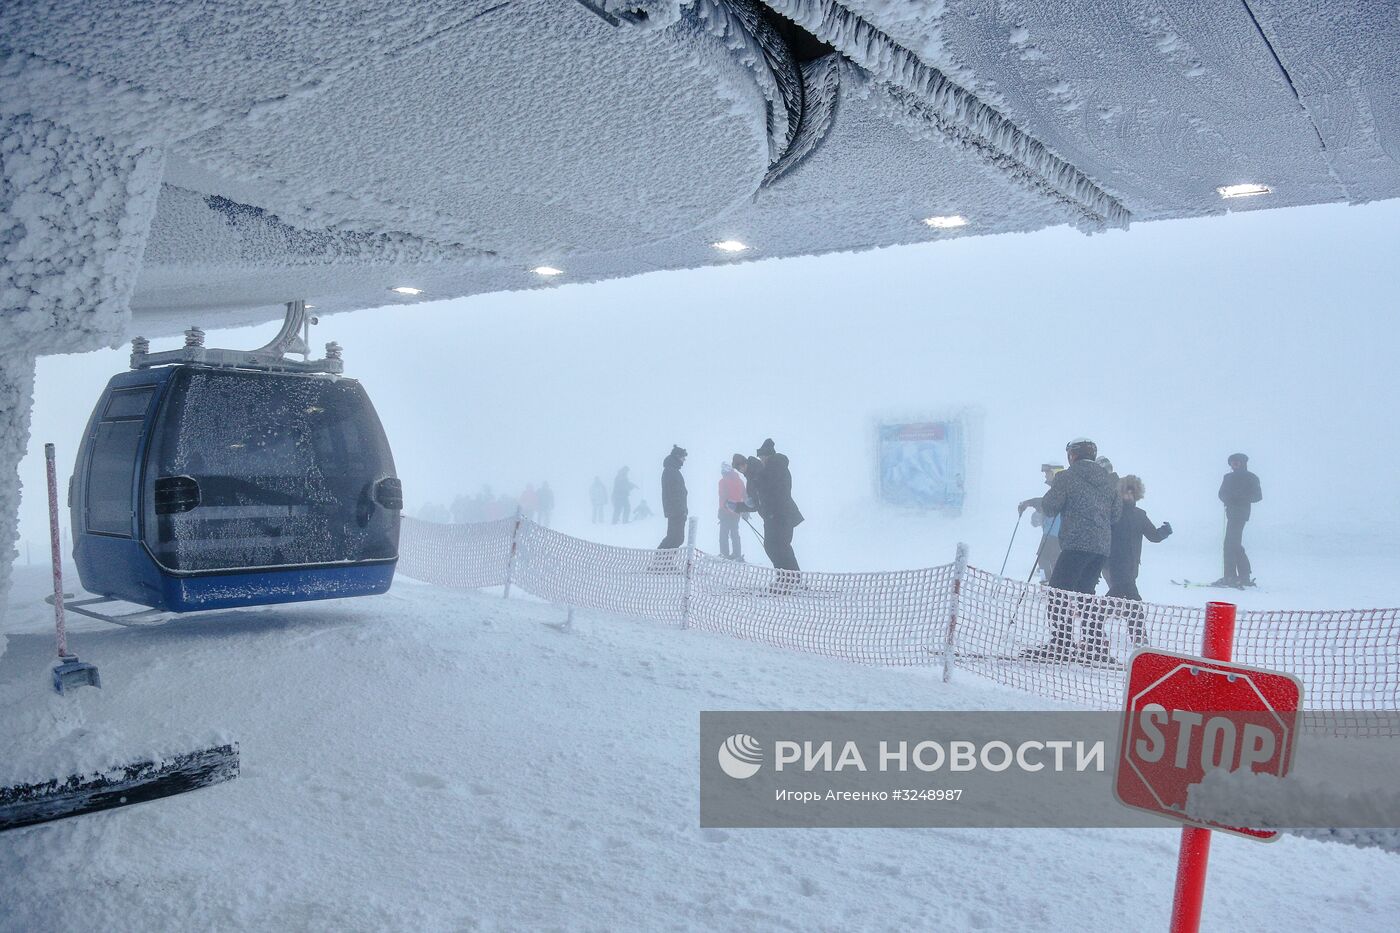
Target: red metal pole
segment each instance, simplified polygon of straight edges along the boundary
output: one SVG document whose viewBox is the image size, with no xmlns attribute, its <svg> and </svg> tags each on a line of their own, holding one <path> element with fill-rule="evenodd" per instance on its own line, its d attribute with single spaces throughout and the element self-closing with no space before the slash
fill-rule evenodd
<svg viewBox="0 0 1400 933">
<path fill-rule="evenodd" d="M 1182 829 L 1177 874 L 1170 929 L 1171 933 L 1195 933 L 1199 930 L 1211 839 L 1211 830 L 1189 826 Z M 1201 655 L 1210 659 L 1228 661 L 1232 655 L 1236 606 L 1223 602 L 1207 602 Z"/>
<path fill-rule="evenodd" d="M 51 540 L 51 554 L 56 624 L 57 653 L 60 658 L 66 658 L 69 654 L 67 647 L 62 580 L 62 557 L 58 507 L 57 502 L 57 487 L 55 461 L 55 446 L 51 443 L 45 443 L 46 474 Z"/>
</svg>

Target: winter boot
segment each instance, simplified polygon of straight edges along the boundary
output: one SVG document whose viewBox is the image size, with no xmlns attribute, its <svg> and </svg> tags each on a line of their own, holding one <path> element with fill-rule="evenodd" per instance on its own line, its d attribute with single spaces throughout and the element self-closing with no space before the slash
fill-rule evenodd
<svg viewBox="0 0 1400 933">
<path fill-rule="evenodd" d="M 1027 660 L 1054 662 L 1068 662 L 1073 655 L 1073 646 L 1066 642 L 1053 640 L 1045 644 L 1028 648 L 1021 652 L 1020 657 Z"/>
<path fill-rule="evenodd" d="M 1121 666 L 1119 661 L 1111 655 L 1106 642 L 1100 640 L 1086 641 L 1078 647 L 1079 659 L 1087 664 L 1095 666 L 1109 666 L 1114 667 Z"/>
</svg>

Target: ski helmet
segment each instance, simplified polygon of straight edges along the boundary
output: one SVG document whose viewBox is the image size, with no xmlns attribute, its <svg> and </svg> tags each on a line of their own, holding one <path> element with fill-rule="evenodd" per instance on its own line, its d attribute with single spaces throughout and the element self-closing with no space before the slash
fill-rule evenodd
<svg viewBox="0 0 1400 933">
<path fill-rule="evenodd" d="M 1079 437 L 1069 442 L 1066 446 L 1067 455 L 1071 455 L 1071 459 L 1082 459 L 1095 460 L 1098 455 L 1097 446 L 1094 441 L 1085 437 Z"/>
<path fill-rule="evenodd" d="M 1109 458 L 1100 456 L 1096 458 L 1095 463 L 1109 473 L 1113 473 L 1114 471 L 1113 464 Z"/>
</svg>

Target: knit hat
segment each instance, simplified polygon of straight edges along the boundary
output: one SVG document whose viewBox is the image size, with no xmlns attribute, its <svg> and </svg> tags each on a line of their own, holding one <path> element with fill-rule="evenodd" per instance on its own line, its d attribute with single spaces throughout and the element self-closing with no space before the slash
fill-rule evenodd
<svg viewBox="0 0 1400 933">
<path fill-rule="evenodd" d="M 731 465 L 735 468 L 741 468 L 747 463 L 747 458 L 743 455 L 739 453 L 734 453 L 731 459 Z"/>
<path fill-rule="evenodd" d="M 1237 452 L 1230 455 L 1227 460 L 1227 464 L 1232 465 L 1236 460 L 1247 464 L 1249 459 L 1246 454 Z"/>
<path fill-rule="evenodd" d="M 772 455 L 776 453 L 775 444 L 772 438 L 766 438 L 757 451 L 757 455 L 760 457 Z"/>
<path fill-rule="evenodd" d="M 688 454 L 686 450 L 678 445 L 674 445 L 670 455 L 675 457 L 684 458 L 688 456 Z"/>
</svg>

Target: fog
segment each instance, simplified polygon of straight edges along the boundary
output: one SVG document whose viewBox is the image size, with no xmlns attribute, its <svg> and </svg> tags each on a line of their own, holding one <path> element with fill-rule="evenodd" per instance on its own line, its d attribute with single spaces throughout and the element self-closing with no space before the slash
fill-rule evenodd
<svg viewBox="0 0 1400 933">
<path fill-rule="evenodd" d="M 700 547 L 715 551 L 715 488 L 720 462 L 771 437 L 791 459 L 795 497 L 807 517 L 794 542 L 804 569 L 861 570 L 945 563 L 958 539 L 971 542 L 974 563 L 997 570 L 1016 519 L 1015 502 L 1041 490 L 1040 462 L 1063 462 L 1065 441 L 1087 434 L 1122 474 L 1137 473 L 1147 484 L 1146 512 L 1178 534 L 1145 554 L 1143 592 L 1150 598 L 1180 597 L 1169 578 L 1214 579 L 1223 517 L 1215 494 L 1231 451 L 1247 452 L 1266 495 L 1245 538 L 1262 584 L 1316 574 L 1350 574 L 1356 588 L 1326 594 L 1327 604 L 1399 597 L 1387 571 L 1400 551 L 1400 503 L 1394 490 L 1397 310 L 1400 203 L 1326 206 L 1147 224 L 1093 237 L 1062 229 L 799 259 L 748 262 L 586 285 L 559 284 L 539 290 L 369 310 L 327 318 L 313 332 L 314 346 L 334 338 L 345 347 L 346 371 L 369 389 L 392 442 L 410 513 L 482 487 L 513 493 L 547 479 L 557 494 L 556 527 L 598 540 L 652 547 L 661 536 L 659 473 L 673 442 L 687 447 L 691 512 L 701 518 Z M 874 425 L 882 417 L 939 415 L 974 410 L 967 505 L 961 518 L 907 512 L 875 504 Z M 89 410 L 109 376 L 127 366 L 125 349 L 40 360 L 30 455 L 23 463 L 22 536 L 37 563 L 44 550 L 42 443 L 57 442 L 64 485 Z M 623 464 L 658 517 L 631 526 L 591 526 L 587 490 L 595 474 L 607 484 Z M 250 347 L 266 342 L 278 325 L 224 331 L 209 329 L 208 345 Z M 1020 529 L 1008 574 L 1026 575 L 1036 539 L 1027 524 Z M 1297 587 L 1273 591 L 1275 602 L 1302 599 Z M 754 537 L 745 532 L 751 561 L 764 559 Z"/>
</svg>

